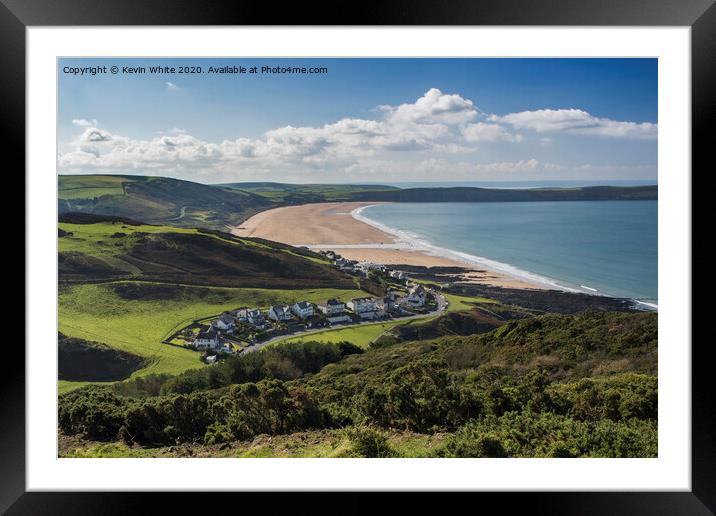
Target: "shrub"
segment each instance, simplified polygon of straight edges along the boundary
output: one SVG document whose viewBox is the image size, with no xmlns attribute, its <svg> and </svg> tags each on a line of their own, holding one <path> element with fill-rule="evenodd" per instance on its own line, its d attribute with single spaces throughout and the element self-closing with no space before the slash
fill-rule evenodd
<svg viewBox="0 0 716 516">
<path fill-rule="evenodd" d="M 346 434 L 351 442 L 350 451 L 351 455 L 360 457 L 377 458 L 386 458 L 395 456 L 395 452 L 390 446 L 387 438 L 385 434 L 379 430 L 368 426 L 359 426 L 357 427 L 351 427 L 346 430 Z"/>
<path fill-rule="evenodd" d="M 256 382 L 266 379 L 291 380 L 319 371 L 327 364 L 337 362 L 347 355 L 362 353 L 362 349 L 348 342 L 328 343 L 310 341 L 308 342 L 279 344 L 264 348 L 259 351 L 230 357 L 211 367 L 187 371 L 167 381 L 162 385 L 161 394 L 166 395 L 176 393 L 189 393 L 202 390 L 214 389 L 232 384 Z"/>
<path fill-rule="evenodd" d="M 64 395 L 60 399 L 58 410 L 58 423 L 61 430 L 67 435 L 82 434 L 91 439 L 107 440 L 116 438 L 124 420 L 126 408 L 124 401 L 113 394 L 106 389 L 89 386 Z"/>
<path fill-rule="evenodd" d="M 537 415 L 512 412 L 498 418 L 490 416 L 470 421 L 447 439 L 438 452 L 438 456 L 449 457 L 653 457 L 657 455 L 658 433 L 655 421 L 632 419 L 618 422 L 603 420 L 595 423 L 575 420 L 568 417 L 547 413 Z"/>
</svg>

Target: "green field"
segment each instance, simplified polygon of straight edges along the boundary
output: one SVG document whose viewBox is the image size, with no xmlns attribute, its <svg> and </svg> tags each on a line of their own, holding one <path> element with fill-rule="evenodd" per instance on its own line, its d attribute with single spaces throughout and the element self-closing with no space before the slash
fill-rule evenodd
<svg viewBox="0 0 716 516">
<path fill-rule="evenodd" d="M 482 297 L 470 297 L 452 294 L 442 293 L 448 302 L 447 312 L 465 311 L 474 308 L 476 303 L 498 304 L 497 301 Z"/>
<path fill-rule="evenodd" d="M 73 236 L 58 239 L 58 252 L 78 252 L 100 258 L 114 266 L 131 273 L 135 272 L 137 268 L 126 261 L 119 258 L 119 256 L 131 249 L 136 240 L 132 238 L 135 233 L 163 233 L 170 229 L 164 226 L 148 225 L 140 225 L 136 226 L 107 222 L 92 224 L 79 224 L 61 223 L 57 226 L 64 231 L 71 232 Z M 170 231 L 174 233 L 182 233 L 197 234 L 196 229 L 171 228 Z M 111 238 L 114 233 L 126 233 L 126 238 Z"/>
<path fill-rule="evenodd" d="M 74 175 L 59 175 L 58 180 L 58 208 L 60 214 L 78 212 L 90 214 L 119 216 L 150 223 L 157 223 L 183 227 L 202 227 L 222 230 L 227 225 L 236 225 L 257 212 L 272 206 L 271 201 L 262 196 L 239 190 L 168 178 L 148 176 Z"/>
<path fill-rule="evenodd" d="M 347 341 L 363 348 L 367 348 L 369 344 L 383 333 L 400 324 L 407 324 L 406 321 L 395 320 L 387 322 L 360 325 L 329 330 L 312 334 L 280 340 L 276 342 L 290 343 L 314 341 L 335 343 L 345 341 Z"/>
<path fill-rule="evenodd" d="M 59 331 L 68 336 L 104 343 L 114 348 L 137 354 L 150 360 L 150 364 L 132 375 L 137 376 L 159 373 L 177 373 L 187 369 L 202 367 L 196 352 L 164 344 L 160 342 L 175 331 L 195 320 L 211 316 L 226 310 L 246 306 L 266 307 L 278 303 L 290 303 L 300 300 L 316 302 L 332 297 L 352 298 L 366 294 L 358 290 L 324 289 L 285 290 L 183 286 L 175 299 L 124 299 L 117 291 L 118 286 L 133 286 L 146 284 L 139 282 L 123 281 L 97 284 L 87 284 L 63 287 L 59 295 Z M 62 392 L 81 386 L 86 382 L 60 382 Z"/>
<path fill-rule="evenodd" d="M 81 176 L 60 176 L 58 179 L 58 198 L 63 199 L 86 199 L 98 197 L 105 195 L 124 195 L 123 183 L 131 183 L 133 179 L 121 176 L 107 176 L 93 175 Z"/>
</svg>

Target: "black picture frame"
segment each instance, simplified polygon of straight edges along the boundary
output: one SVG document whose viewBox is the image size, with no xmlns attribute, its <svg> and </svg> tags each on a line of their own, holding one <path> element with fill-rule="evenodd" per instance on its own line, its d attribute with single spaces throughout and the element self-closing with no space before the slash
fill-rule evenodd
<svg viewBox="0 0 716 516">
<path fill-rule="evenodd" d="M 323 2 L 275 4 L 253 0 L 227 1 L 169 0 L 0 0 L 0 124 L 5 126 L 4 157 L 12 160 L 17 171 L 25 166 L 25 31 L 28 26 L 145 25 L 426 25 L 691 26 L 692 60 L 692 168 L 706 168 L 709 146 L 709 125 L 714 122 L 716 81 L 716 8 L 713 0 L 559 0 L 456 0 L 439 2 L 400 0 L 344 4 Z M 692 347 L 692 492 L 486 493 L 468 495 L 499 504 L 501 511 L 528 510 L 534 514 L 713 514 L 716 509 L 716 428 L 714 416 L 707 341 Z M 0 380 L 0 511 L 9 514 L 120 514 L 149 511 L 149 497 L 158 497 L 165 514 L 177 506 L 189 509 L 193 503 L 183 494 L 91 493 L 51 493 L 25 492 L 25 371 L 24 356 L 17 355 L 2 361 Z M 365 511 L 375 503 L 374 496 L 353 494 L 340 512 Z M 291 501 L 293 514 L 303 506 L 313 513 L 338 509 L 314 503 L 315 495 L 299 495 L 305 502 Z M 426 505 L 422 494 L 404 498 L 403 512 Z M 242 505 L 253 507 L 258 495 L 241 494 Z M 214 494 L 211 506 L 217 509 L 227 495 Z M 460 500 L 451 499 L 455 510 L 465 502 L 463 494 Z M 280 506 L 272 505 L 270 512 L 278 512 Z"/>
</svg>

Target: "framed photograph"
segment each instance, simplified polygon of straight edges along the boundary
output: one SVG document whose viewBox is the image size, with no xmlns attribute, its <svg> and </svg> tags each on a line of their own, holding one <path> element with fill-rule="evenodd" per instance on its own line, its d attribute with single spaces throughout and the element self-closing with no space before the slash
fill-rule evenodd
<svg viewBox="0 0 716 516">
<path fill-rule="evenodd" d="M 319 4 L 279 10 L 266 5 L 187 2 L 103 3 L 2 0 L 3 122 L 9 127 L 6 150 L 26 172 L 26 332 L 24 357 L 13 357 L 4 376 L 0 508 L 10 514 L 125 513 L 144 501 L 137 492 L 374 491 L 456 491 L 497 495 L 505 506 L 550 514 L 710 514 L 716 506 L 713 408 L 704 347 L 692 346 L 692 170 L 705 160 L 706 125 L 712 121 L 716 11 L 710 1 L 667 2 L 511 2 L 387 3 L 382 11 L 366 5 L 316 26 Z"/>
</svg>

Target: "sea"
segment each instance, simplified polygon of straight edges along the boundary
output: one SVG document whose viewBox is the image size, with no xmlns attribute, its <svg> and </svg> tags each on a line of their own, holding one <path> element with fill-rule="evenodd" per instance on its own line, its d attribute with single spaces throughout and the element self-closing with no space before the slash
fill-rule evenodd
<svg viewBox="0 0 716 516">
<path fill-rule="evenodd" d="M 657 201 L 594 201 L 459 203 L 389 203 L 369 206 L 354 210 L 353 216 L 395 236 L 405 245 L 523 279 L 561 290 L 635 299 L 645 309 L 658 309 Z"/>
</svg>

